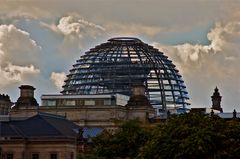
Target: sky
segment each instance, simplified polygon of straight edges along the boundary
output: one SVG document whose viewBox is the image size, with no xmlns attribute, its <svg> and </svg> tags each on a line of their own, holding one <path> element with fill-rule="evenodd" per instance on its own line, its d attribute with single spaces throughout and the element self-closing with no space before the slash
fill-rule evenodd
<svg viewBox="0 0 240 159">
<path fill-rule="evenodd" d="M 35 94 L 39 103 L 41 94 L 57 94 L 61 91 L 61 87 L 65 78 L 75 61 L 89 49 L 99 44 L 107 41 L 110 37 L 125 36 L 136 37 L 149 44 L 157 48 L 170 58 L 177 67 L 182 75 L 188 90 L 190 99 L 191 107 L 211 107 L 211 96 L 215 87 L 217 86 L 222 96 L 222 106 L 224 111 L 232 112 L 235 109 L 240 112 L 240 9 L 240 0 L 166 0 L 40 0 L 0 0 L 0 93 L 10 95 L 12 101 L 15 102 L 19 95 L 19 91 L 18 87 L 23 84 L 28 84 L 33 85 L 36 89 Z"/>
</svg>

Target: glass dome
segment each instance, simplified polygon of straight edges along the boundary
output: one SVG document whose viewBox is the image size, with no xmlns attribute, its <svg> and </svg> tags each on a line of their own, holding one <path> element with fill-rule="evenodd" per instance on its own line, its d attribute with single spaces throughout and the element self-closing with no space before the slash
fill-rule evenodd
<svg viewBox="0 0 240 159">
<path fill-rule="evenodd" d="M 184 108 L 188 105 L 187 100 L 189 99 L 187 91 L 181 76 L 172 61 L 168 59 L 168 57 L 158 50 L 136 38 L 125 37 L 111 38 L 105 43 L 99 45 L 86 52 L 73 66 L 65 81 L 65 84 L 61 93 L 70 95 L 71 94 L 89 95 L 104 94 L 117 94 L 117 93 L 129 96 L 131 95 L 131 89 L 133 83 L 141 81 L 146 88 L 145 93 L 153 107 L 158 108 L 163 111 L 164 111 L 170 108 Z"/>
</svg>

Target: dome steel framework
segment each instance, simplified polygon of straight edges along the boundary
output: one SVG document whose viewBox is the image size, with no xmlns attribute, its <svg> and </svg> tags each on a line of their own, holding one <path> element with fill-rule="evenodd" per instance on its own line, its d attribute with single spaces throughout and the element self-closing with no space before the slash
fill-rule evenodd
<svg viewBox="0 0 240 159">
<path fill-rule="evenodd" d="M 178 108 L 185 108 L 188 104 L 187 100 L 189 99 L 187 91 L 181 76 L 172 61 L 168 59 L 168 57 L 158 50 L 136 38 L 125 37 L 111 38 L 105 43 L 99 45 L 86 52 L 73 66 L 65 81 L 65 84 L 61 93 L 66 94 L 80 94 L 84 95 L 99 94 L 114 94 L 118 93 L 130 96 L 133 83 L 141 81 L 146 88 L 145 93 L 153 106 L 165 112 L 169 107 Z"/>
</svg>

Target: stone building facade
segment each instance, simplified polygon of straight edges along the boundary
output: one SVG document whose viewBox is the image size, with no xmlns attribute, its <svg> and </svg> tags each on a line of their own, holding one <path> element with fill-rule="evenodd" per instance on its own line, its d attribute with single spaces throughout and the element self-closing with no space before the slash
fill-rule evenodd
<svg viewBox="0 0 240 159">
<path fill-rule="evenodd" d="M 19 99 L 25 99 L 23 98 L 31 99 L 23 105 L 18 104 L 17 100 L 16 106 L 12 108 L 10 112 L 10 116 L 15 117 L 31 117 L 39 112 L 43 112 L 65 116 L 69 120 L 74 122 L 80 126 L 95 127 L 103 127 L 109 129 L 114 129 L 118 126 L 116 121 L 121 121 L 139 118 L 138 119 L 144 122 L 148 122 L 148 119 L 154 117 L 156 112 L 154 108 L 150 104 L 148 100 L 144 94 L 144 87 L 136 85 L 133 89 L 133 94 L 130 98 L 126 96 L 120 94 L 102 95 L 42 95 L 41 100 L 42 100 L 41 107 L 36 103 L 30 103 L 33 101 L 33 92 L 26 95 L 22 92 L 29 92 L 34 91 L 33 87 L 29 86 L 20 87 L 20 95 Z"/>
<path fill-rule="evenodd" d="M 69 140 L 57 140 L 57 139 L 50 141 L 52 140 L 46 139 L 47 140 L 40 139 L 36 139 L 36 141 L 33 140 L 27 141 L 19 139 L 11 139 L 3 141 L 2 141 L 0 145 L 2 146 L 2 159 L 75 159 L 76 157 L 76 146 L 73 141 Z"/>
<path fill-rule="evenodd" d="M 27 119 L 7 118 L 0 120 L 0 158 L 3 159 L 72 159 L 76 158 L 77 150 L 77 143 L 78 133 L 79 127 L 75 124 L 71 122 L 60 116 L 49 114 L 44 113 L 40 113 L 36 115 Z"/>
</svg>

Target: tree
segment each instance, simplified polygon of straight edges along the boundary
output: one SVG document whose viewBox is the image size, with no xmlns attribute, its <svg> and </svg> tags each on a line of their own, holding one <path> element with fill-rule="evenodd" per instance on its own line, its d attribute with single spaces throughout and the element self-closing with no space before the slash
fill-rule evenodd
<svg viewBox="0 0 240 159">
<path fill-rule="evenodd" d="M 104 157 L 107 159 L 122 158 L 122 159 L 129 158 L 134 158 L 138 155 L 138 151 L 141 146 L 148 140 L 149 136 L 149 132 L 141 126 L 139 121 L 135 120 L 130 120 L 132 121 L 128 121 L 121 126 L 120 129 L 113 134 L 108 132 L 107 131 L 102 134 L 93 140 L 94 150 L 98 157 L 99 156 Z"/>
<path fill-rule="evenodd" d="M 77 157 L 77 159 L 106 159 L 104 157 L 100 157 L 94 154 L 79 154 Z"/>
<path fill-rule="evenodd" d="M 126 158 L 133 159 L 186 159 L 184 158 L 193 159 L 233 159 L 240 158 L 240 122 L 238 119 L 226 120 L 214 115 L 211 116 L 200 113 L 189 113 L 170 117 L 170 119 L 160 125 L 148 126 L 142 124 L 138 121 L 129 121 L 123 124 L 119 130 L 114 134 L 107 132 L 105 132 L 93 140 L 93 155 L 92 159 L 100 159 L 96 157 L 102 157 L 101 159 L 115 159 L 119 158 L 126 159 Z"/>
<path fill-rule="evenodd" d="M 217 116 L 210 116 L 199 113 L 191 113 L 178 116 L 172 117 L 163 127 L 155 129 L 153 136 L 149 140 L 141 150 L 137 158 L 152 159 L 167 159 L 171 158 L 182 159 L 188 158 L 193 159 L 199 159 L 203 158 L 207 159 L 218 158 L 239 158 L 240 153 L 239 149 L 240 145 L 240 136 L 239 121 L 226 121 L 222 119 Z"/>
<path fill-rule="evenodd" d="M 225 136 L 226 137 L 222 142 L 224 148 L 218 152 L 218 155 L 222 158 L 231 159 L 240 158 L 240 121 L 238 120 L 233 119 L 233 120 L 226 121 L 226 123 L 225 127 L 222 132 Z"/>
</svg>

